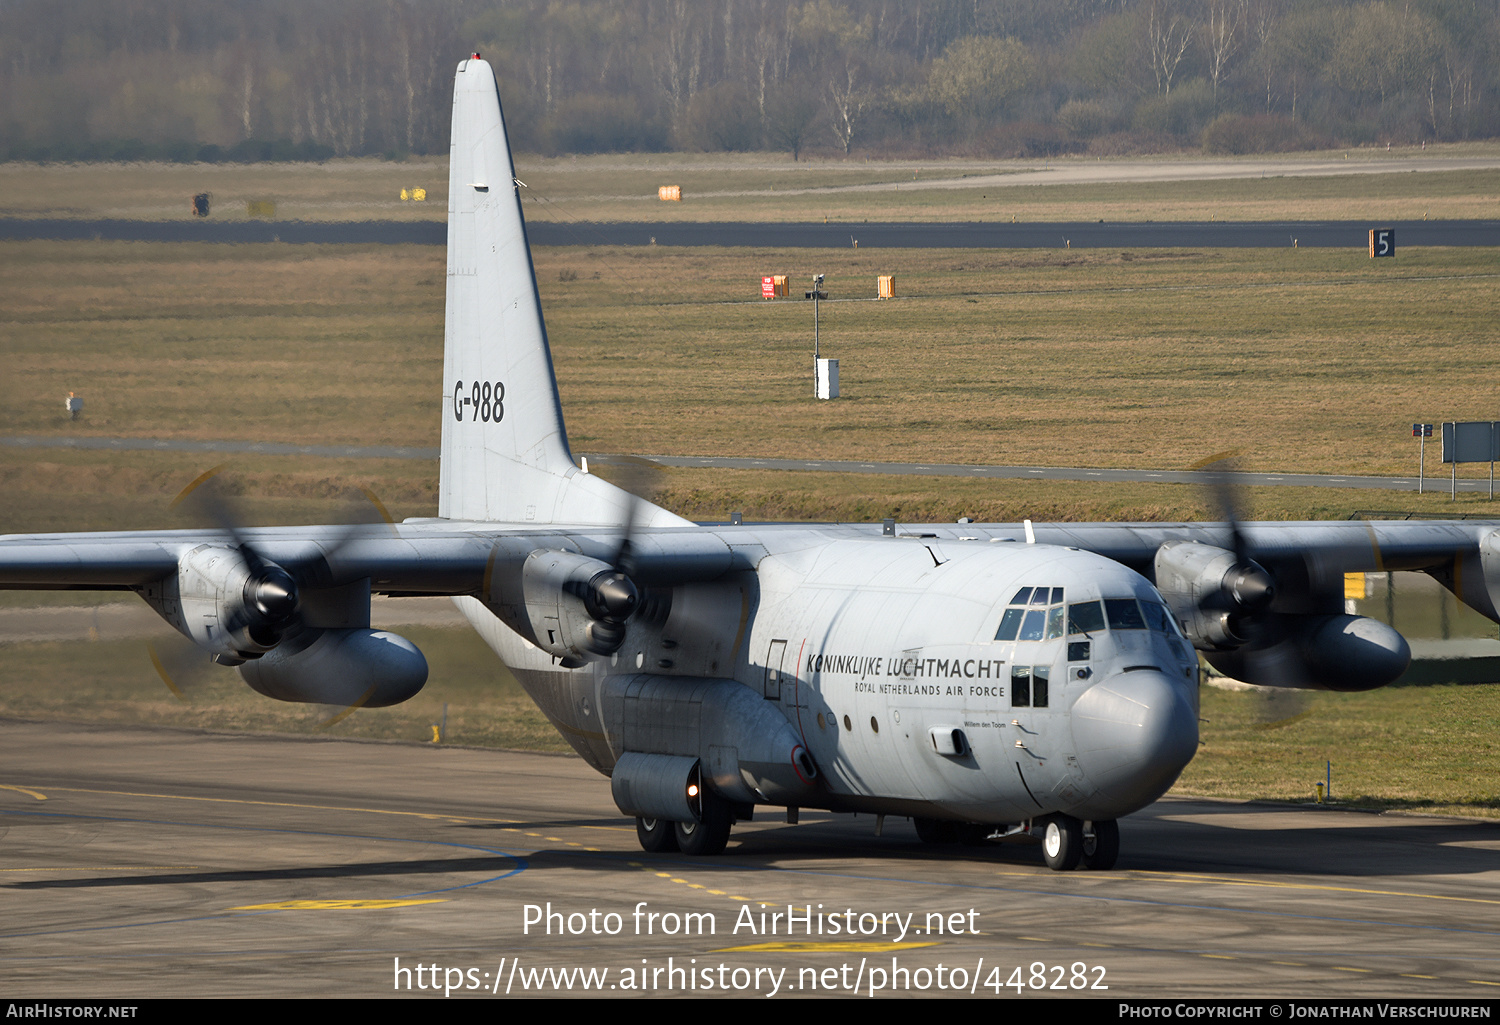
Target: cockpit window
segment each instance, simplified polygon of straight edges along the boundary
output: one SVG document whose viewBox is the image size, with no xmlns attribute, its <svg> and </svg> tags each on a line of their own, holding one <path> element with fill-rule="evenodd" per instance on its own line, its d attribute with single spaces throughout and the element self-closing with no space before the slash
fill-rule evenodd
<svg viewBox="0 0 1500 1025">
<path fill-rule="evenodd" d="M 1069 635 L 1086 634 L 1103 631 L 1105 627 L 1105 621 L 1103 611 L 1099 601 L 1075 603 L 1068 606 L 1068 631 Z"/>
<path fill-rule="evenodd" d="M 1023 641 L 1034 640 L 1042 640 L 1045 618 L 1045 611 L 1038 609 L 1026 612 L 1018 639 Z"/>
<path fill-rule="evenodd" d="M 1115 630 L 1146 629 L 1146 624 L 1134 599 L 1105 599 L 1104 604 L 1110 628 Z"/>
<path fill-rule="evenodd" d="M 1175 621 L 1168 610 L 1163 606 L 1157 603 L 1142 601 L 1141 603 L 1147 622 L 1151 629 L 1174 637 L 1179 632 Z"/>
<path fill-rule="evenodd" d="M 1016 608 L 1009 608 L 1004 613 L 998 630 L 995 636 L 995 640 L 1008 641 L 1015 640 L 1025 613 L 1024 609 Z"/>
<path fill-rule="evenodd" d="M 995 637 L 996 641 L 1036 641 L 1062 638 L 1067 628 L 1067 614 L 1063 605 L 1065 588 L 1050 587 L 1028 587 L 1018 590 L 1003 613 Z"/>
</svg>

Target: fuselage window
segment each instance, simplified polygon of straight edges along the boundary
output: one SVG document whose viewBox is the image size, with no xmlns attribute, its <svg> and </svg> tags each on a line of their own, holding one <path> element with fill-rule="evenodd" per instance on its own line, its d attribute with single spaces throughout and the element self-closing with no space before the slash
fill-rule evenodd
<svg viewBox="0 0 1500 1025">
<path fill-rule="evenodd" d="M 1185 662 L 1194 660 L 1189 656 L 1187 643 L 1170 612 L 1167 608 L 1157 603 L 1142 601 L 1141 604 L 1150 628 L 1166 637 L 1169 646 L 1179 660 Z"/>
<path fill-rule="evenodd" d="M 1012 666 L 1011 682 L 1012 707 L 1021 708 L 1025 707 L 1040 708 L 1048 708 L 1049 698 L 1050 666 Z"/>
<path fill-rule="evenodd" d="M 1150 628 L 1170 636 L 1177 636 L 1180 632 L 1176 622 L 1167 608 L 1157 603 L 1142 601 L 1141 604 Z"/>
</svg>

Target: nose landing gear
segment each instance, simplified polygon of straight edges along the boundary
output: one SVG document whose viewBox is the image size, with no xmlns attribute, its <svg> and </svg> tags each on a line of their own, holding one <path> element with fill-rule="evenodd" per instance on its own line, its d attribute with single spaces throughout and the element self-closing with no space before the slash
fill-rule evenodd
<svg viewBox="0 0 1500 1025">
<path fill-rule="evenodd" d="M 1080 866 L 1094 870 L 1107 870 L 1113 868 L 1119 853 L 1119 830 L 1116 820 L 1103 820 L 1084 822 L 1067 815 L 1056 815 L 1050 817 L 1041 828 L 1041 835 L 1044 859 L 1047 866 L 1056 871 L 1068 871 Z"/>
<path fill-rule="evenodd" d="M 1098 870 L 1108 870 L 1113 868 L 1119 853 L 1120 841 L 1118 824 L 1114 819 L 1084 823 L 1083 847 L 1080 862 L 1083 868 Z"/>
</svg>

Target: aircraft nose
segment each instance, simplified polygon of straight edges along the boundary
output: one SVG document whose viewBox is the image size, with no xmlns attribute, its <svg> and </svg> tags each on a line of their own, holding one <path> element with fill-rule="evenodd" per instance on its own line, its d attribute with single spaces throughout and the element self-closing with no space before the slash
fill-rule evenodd
<svg viewBox="0 0 1500 1025">
<path fill-rule="evenodd" d="M 1122 808 L 1121 815 L 1145 806 L 1164 794 L 1195 754 L 1198 742 L 1197 718 L 1184 685 L 1157 671 L 1143 669 L 1110 676 L 1085 692 L 1072 707 L 1071 722 L 1080 767 L 1101 796 Z"/>
</svg>

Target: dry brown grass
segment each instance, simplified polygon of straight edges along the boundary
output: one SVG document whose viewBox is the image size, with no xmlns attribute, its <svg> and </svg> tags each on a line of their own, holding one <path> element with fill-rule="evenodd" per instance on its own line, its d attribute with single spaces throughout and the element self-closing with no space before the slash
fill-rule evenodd
<svg viewBox="0 0 1500 1025">
<path fill-rule="evenodd" d="M 215 220 L 246 221 L 249 201 L 274 201 L 279 220 L 444 220 L 447 213 L 447 160 L 424 160 L 398 163 L 369 159 L 341 159 L 319 164 L 289 163 L 241 164 L 94 163 L 60 164 L 0 163 L 0 217 L 149 220 L 192 220 L 191 198 L 202 191 L 212 194 L 211 217 Z M 428 197 L 425 202 L 400 201 L 402 188 L 425 187 Z"/>
<path fill-rule="evenodd" d="M 202 663 L 201 670 L 179 674 L 184 699 L 175 698 L 153 669 L 145 642 L 0 643 L 0 715 L 23 718 L 366 738 L 415 742 L 430 741 L 432 724 L 446 722 L 448 743 L 559 752 L 570 750 L 500 662 L 471 631 L 405 627 L 400 630 L 420 647 L 429 661 L 429 682 L 414 699 L 387 709 L 364 709 L 330 724 L 344 708 L 272 701 L 250 690 L 235 671 Z"/>
<path fill-rule="evenodd" d="M 1245 468 L 1346 473 L 1412 473 L 1411 421 L 1491 418 L 1498 251 L 1485 249 L 1407 249 L 1394 261 L 1374 261 L 1350 250 L 1066 251 L 567 249 L 535 253 L 564 406 L 576 450 L 969 463 L 1180 468 L 1223 449 L 1241 449 Z M 41 242 L 0 244 L 0 342 L 10 371 L 0 383 L 0 433 L 245 439 L 322 444 L 436 446 L 441 366 L 442 252 L 434 247 L 191 246 Z M 835 301 L 822 305 L 823 354 L 841 359 L 842 399 L 811 401 L 811 310 L 806 302 L 754 300 L 762 273 L 788 272 L 798 283 L 823 270 Z M 872 296 L 879 273 L 896 275 L 897 301 L 842 301 Z M 76 425 L 64 421 L 60 399 L 71 390 L 85 398 L 85 416 Z"/>
<path fill-rule="evenodd" d="M 1494 336 L 1494 297 L 1500 254 L 1486 250 L 1409 250 L 1397 266 L 1380 265 L 1351 250 L 1163 252 L 1132 260 L 1117 252 L 884 251 L 718 252 L 565 250 L 544 256 L 543 287 L 568 296 L 550 318 L 563 398 L 576 448 L 590 450 L 968 463 L 1179 468 L 1223 449 L 1241 449 L 1246 467 L 1348 473 L 1412 473 L 1415 459 L 1408 425 L 1415 420 L 1489 417 L 1492 378 L 1485 353 Z M 828 403 L 810 402 L 812 311 L 805 302 L 756 300 L 720 307 L 682 300 L 754 295 L 761 273 L 788 272 L 799 285 L 816 270 L 828 273 L 828 291 L 837 298 L 874 295 L 877 274 L 894 273 L 900 301 L 825 302 L 822 317 L 822 354 L 841 359 L 842 399 Z M 577 270 L 575 286 L 553 284 L 552 261 Z"/>
<path fill-rule="evenodd" d="M 1085 157 L 1022 161 L 909 161 L 819 160 L 794 163 L 784 154 L 620 154 L 578 158 L 517 157 L 528 216 L 538 220 L 763 221 L 970 221 L 1219 220 L 1490 218 L 1500 215 L 1500 171 L 1443 171 L 1418 174 L 1355 174 L 1321 178 L 1264 176 L 1265 159 L 1173 155 L 1169 163 L 1190 169 L 1203 162 L 1247 168 L 1244 179 L 1133 183 L 960 186 L 968 178 L 1042 170 L 1064 175 L 1099 165 Z M 248 201 L 274 200 L 278 220 L 444 220 L 447 200 L 447 161 L 440 157 L 400 162 L 348 158 L 320 164 L 0 164 L 0 217 L 116 218 L 157 221 L 191 219 L 189 199 L 198 192 L 213 193 L 213 220 L 246 221 Z M 1351 151 L 1350 167 L 1377 167 L 1393 158 L 1495 155 L 1493 143 L 1403 151 Z M 1344 151 L 1267 157 L 1280 164 L 1345 162 Z M 684 201 L 665 203 L 656 198 L 659 185 L 681 185 Z M 428 191 L 426 202 L 401 202 L 400 191 L 420 186 Z M 1160 160 L 1126 160 L 1129 165 L 1159 166 Z"/>
<path fill-rule="evenodd" d="M 1283 694 L 1277 710 L 1263 694 L 1204 689 L 1202 693 L 1202 746 L 1174 789 L 1174 793 L 1312 803 L 1314 783 L 1325 778 L 1325 764 L 1332 761 L 1333 797 L 1341 804 L 1362 808 L 1500 818 L 1500 797 L 1495 784 L 1495 768 L 1500 752 L 1492 726 L 1500 707 L 1500 687 L 1492 686 L 1393 687 L 1369 694 Z M 1392 737 L 1404 738 L 1400 750 L 1392 750 Z"/>
</svg>

